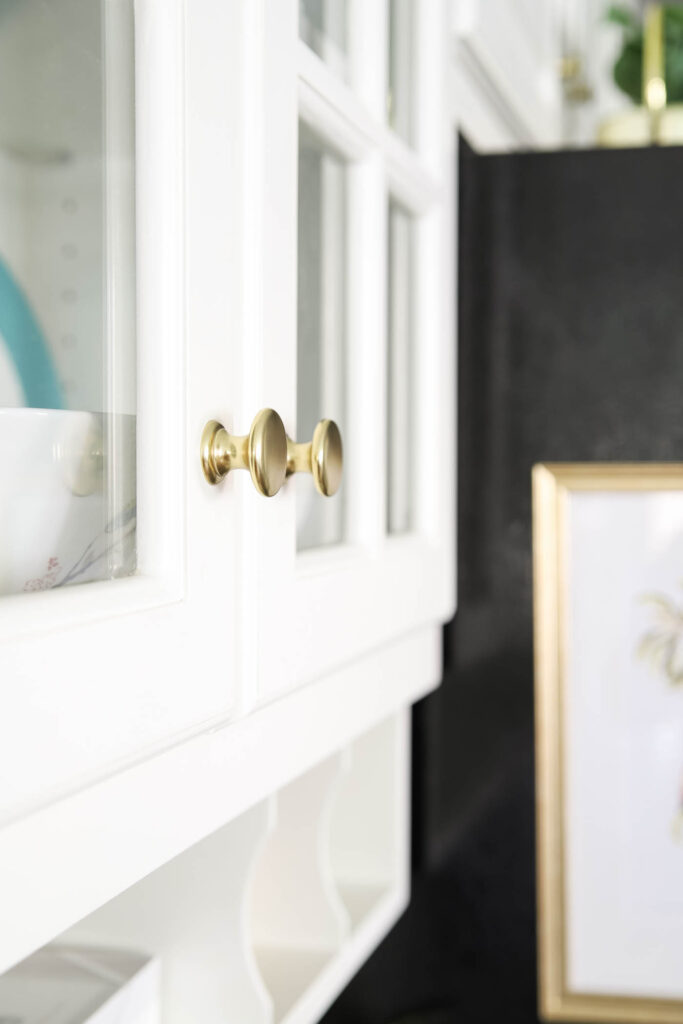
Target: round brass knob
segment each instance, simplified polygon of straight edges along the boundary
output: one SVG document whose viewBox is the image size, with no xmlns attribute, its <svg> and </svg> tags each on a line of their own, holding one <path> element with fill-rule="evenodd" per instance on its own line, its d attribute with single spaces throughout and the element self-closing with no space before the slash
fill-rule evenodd
<svg viewBox="0 0 683 1024">
<path fill-rule="evenodd" d="M 300 471 L 312 473 L 315 486 L 320 494 L 329 497 L 336 493 L 341 483 L 343 472 L 343 448 L 341 434 L 335 422 L 329 419 L 323 419 L 316 425 L 311 443 L 297 443 L 287 438 L 288 451 L 287 466 L 287 476 Z"/>
<path fill-rule="evenodd" d="M 201 445 L 201 463 L 206 480 L 213 485 L 219 483 L 231 469 L 248 469 L 255 487 L 262 495 L 270 497 L 279 491 L 287 475 L 288 441 L 284 425 L 279 415 L 273 409 L 263 409 L 255 417 L 248 435 L 244 436 L 230 435 L 219 421 L 212 420 L 207 423 L 202 434 Z"/>
</svg>

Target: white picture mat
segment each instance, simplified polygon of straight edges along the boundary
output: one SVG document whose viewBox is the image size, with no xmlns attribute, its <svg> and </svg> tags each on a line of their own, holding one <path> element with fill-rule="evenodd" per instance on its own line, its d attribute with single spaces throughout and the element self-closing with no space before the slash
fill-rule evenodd
<svg viewBox="0 0 683 1024">
<path fill-rule="evenodd" d="M 564 710 L 566 981 L 570 992 L 683 998 L 683 835 L 677 841 L 673 832 L 683 774 L 683 694 L 637 654 L 639 641 L 655 622 L 653 608 L 642 600 L 645 595 L 658 593 L 683 607 L 683 493 L 674 491 L 578 492 L 567 493 L 565 565 L 567 584 Z"/>
</svg>

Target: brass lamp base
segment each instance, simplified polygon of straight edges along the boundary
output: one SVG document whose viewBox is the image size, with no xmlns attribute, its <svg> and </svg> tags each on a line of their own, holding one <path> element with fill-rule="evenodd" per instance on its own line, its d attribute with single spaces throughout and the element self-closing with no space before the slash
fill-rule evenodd
<svg viewBox="0 0 683 1024">
<path fill-rule="evenodd" d="M 604 120 L 598 128 L 598 144 L 606 147 L 625 148 L 655 145 L 669 146 L 683 144 L 683 104 L 673 104 L 666 107 L 658 114 L 654 114 L 643 105 Z"/>
</svg>

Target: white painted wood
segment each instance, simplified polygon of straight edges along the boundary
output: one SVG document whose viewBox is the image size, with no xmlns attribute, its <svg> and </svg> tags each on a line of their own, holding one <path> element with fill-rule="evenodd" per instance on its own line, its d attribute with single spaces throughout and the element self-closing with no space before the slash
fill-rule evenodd
<svg viewBox="0 0 683 1024">
<path fill-rule="evenodd" d="M 398 887 L 389 892 L 370 912 L 361 926 L 333 959 L 329 960 L 284 1018 L 281 1024 L 312 1024 L 320 1018 L 389 931 L 405 908 L 408 901 L 408 891 L 401 892 Z"/>
<path fill-rule="evenodd" d="M 452 395 L 442 403 L 444 370 L 451 366 L 452 320 L 444 317 L 442 266 L 445 236 L 453 240 L 443 212 L 453 166 L 446 161 L 448 144 L 443 103 L 445 59 L 443 6 L 431 0 L 416 10 L 419 43 L 426 54 L 415 65 L 426 70 L 418 155 L 405 157 L 403 147 L 321 60 L 298 43 L 294 1 L 265 3 L 264 42 L 277 37 L 277 49 L 269 57 L 265 81 L 267 147 L 260 147 L 265 195 L 272 204 L 279 195 L 279 209 L 270 208 L 261 258 L 255 268 L 265 302 L 262 333 L 251 349 L 253 363 L 250 389 L 255 394 L 272 396 L 291 436 L 297 436 L 295 393 L 295 284 L 291 256 L 296 250 L 295 220 L 288 212 L 296 186 L 295 126 L 299 116 L 349 161 L 349 339 L 348 386 L 353 399 L 346 443 L 348 471 L 345 480 L 349 546 L 341 551 L 322 549 L 296 556 L 296 488 L 285 486 L 272 504 L 278 508 L 277 532 L 265 518 L 271 514 L 255 501 L 246 524 L 249 550 L 260 554 L 261 571 L 256 573 L 251 598 L 268 630 L 269 644 L 250 643 L 250 669 L 257 681 L 253 700 L 268 701 L 419 625 L 448 617 L 453 607 L 452 568 L 449 559 L 453 493 L 452 437 L 444 436 Z M 421 509 L 416 533 L 399 544 L 385 536 L 386 386 L 386 180 L 406 191 L 400 198 L 420 207 L 416 246 L 418 367 L 415 389 L 420 458 L 414 468 L 416 499 Z M 420 175 L 403 174 L 404 167 L 420 166 Z"/>
<path fill-rule="evenodd" d="M 331 753 L 437 686 L 441 675 L 441 629 L 433 627 L 415 632 L 330 676 L 233 724 L 200 735 L 52 804 L 0 830 L 0 904 L 3 920 L 12 921 L 12 927 L 0 930 L 0 971 L 5 970 L 174 857 L 212 833 Z"/>
<path fill-rule="evenodd" d="M 393 923 L 408 899 L 408 705 L 437 685 L 441 670 L 440 624 L 454 609 L 454 503 L 453 132 L 444 101 L 448 34 L 443 0 L 422 0 L 415 13 L 416 127 L 414 148 L 386 126 L 386 5 L 351 0 L 349 84 L 299 42 L 296 0 L 136 0 L 136 129 L 139 574 L 133 578 L 0 601 L 1 714 L 0 722 L 0 885 L 0 971 L 91 914 L 78 933 L 149 943 L 168 965 L 169 1019 L 302 1022 L 316 1019 Z M 205 420 L 216 417 L 235 433 L 246 432 L 257 409 L 271 405 L 297 437 L 296 296 L 297 125 L 300 117 L 347 164 L 348 420 L 345 544 L 300 554 L 296 552 L 296 492 L 290 481 L 272 501 L 257 495 L 247 473 L 233 473 L 214 489 L 199 471 L 198 442 Z M 417 455 L 408 472 L 414 491 L 416 529 L 404 537 L 386 535 L 387 378 L 387 208 L 392 196 L 414 217 L 416 367 L 411 383 Z M 256 891 L 259 949 L 271 953 L 263 971 L 276 995 L 274 1009 L 254 972 L 239 910 L 257 847 L 270 828 L 273 837 Z M 130 183 L 109 177 L 109 252 L 115 264 L 126 243 L 115 231 L 115 211 Z M 293 878 L 288 914 L 271 914 L 278 878 Z M 109 344 L 113 402 L 127 381 L 116 345 Z M 350 746 L 348 779 L 335 805 L 341 749 Z M 310 916 L 293 917 L 309 886 L 317 901 Z M 200 1006 L 188 1009 L 205 970 L 208 978 Z M 118 109 L 108 113 L 109 141 L 116 147 Z M 124 11 L 108 0 L 111 23 Z M 396 720 L 357 740 L 392 714 Z M 304 942 L 293 926 L 311 925 Z"/>
<path fill-rule="evenodd" d="M 0 719 L 0 821 L 14 816 L 211 722 L 229 716 L 237 703 L 232 644 L 219 653 L 207 639 L 224 635 L 224 623 L 235 621 L 235 588 L 225 584 L 236 576 L 234 546 L 219 542 L 237 528 L 236 504 L 208 488 L 200 475 L 197 447 L 203 421 L 211 415 L 228 416 L 231 404 L 231 373 L 238 336 L 224 333 L 217 324 L 240 325 L 239 249 L 231 232 L 240 178 L 233 166 L 235 111 L 230 100 L 234 74 L 242 59 L 240 9 L 221 5 L 210 16 L 198 2 L 184 20 L 181 0 L 139 0 L 136 9 L 139 427 L 139 575 L 132 579 L 5 598 L 0 603 L 3 703 Z M 226 37 L 235 52 L 216 49 L 214 32 Z M 207 115 L 184 120 L 185 102 Z"/>
<path fill-rule="evenodd" d="M 330 810 L 341 778 L 341 759 L 336 755 L 303 775 L 278 793 L 274 826 L 253 873 L 250 897 L 250 930 L 255 958 L 265 985 L 272 997 L 275 1021 L 284 1019 L 324 967 L 331 962 L 350 932 L 350 918 L 336 890 L 327 855 Z"/>
<path fill-rule="evenodd" d="M 414 246 L 412 218 L 393 201 L 389 213 L 388 294 L 389 311 L 387 338 L 387 435 L 387 527 L 390 533 L 406 533 L 412 528 L 413 489 L 412 483 L 417 452 L 414 440 L 413 362 L 415 343 L 414 323 L 413 318 L 416 304 Z"/>
<path fill-rule="evenodd" d="M 270 804 L 266 802 L 257 805 L 230 824 L 147 877 L 70 930 L 65 937 L 68 942 L 94 946 L 105 944 L 129 949 L 154 950 L 162 965 L 162 1018 L 165 1024 L 178 1024 L 199 1019 L 204 1024 L 226 1024 L 229 1020 L 246 1024 L 265 1024 L 272 1019 L 271 1000 L 261 981 L 247 935 L 246 902 L 253 866 L 270 828 Z"/>
<path fill-rule="evenodd" d="M 403 713 L 392 717 L 359 738 L 346 751 L 347 765 L 332 812 L 329 845 L 331 870 L 341 899 L 350 917 L 353 929 L 359 928 L 373 909 L 397 886 L 403 891 L 407 885 L 409 868 L 409 843 L 410 715 Z"/>
<path fill-rule="evenodd" d="M 415 416 L 442 454 L 438 464 L 425 452 L 418 471 L 427 527 L 398 546 L 383 536 L 386 306 L 386 183 L 424 221 L 423 275 L 441 281 L 442 245 L 452 235 L 443 215 L 450 165 L 421 159 L 420 153 L 444 153 L 442 107 L 434 87 L 425 91 L 425 137 L 417 154 L 396 139 L 358 97 L 298 42 L 294 0 L 213 7 L 215 0 L 198 0 L 185 9 L 182 0 L 137 0 L 136 17 L 139 448 L 139 575 L 128 580 L 3 599 L 0 614 L 5 704 L 0 719 L 0 820 L 10 820 L 137 759 L 319 676 L 400 635 L 448 616 L 453 606 L 452 570 L 448 555 L 452 518 L 452 439 L 443 433 L 452 395 L 440 397 L 452 346 L 451 324 L 426 293 L 420 320 L 420 403 Z M 246 474 L 234 474 L 214 490 L 204 484 L 196 443 L 205 420 L 214 415 L 235 431 L 245 431 L 258 407 L 276 407 L 295 436 L 295 262 L 296 126 L 299 111 L 315 129 L 336 143 L 352 164 L 349 172 L 350 386 L 352 415 L 346 487 L 350 512 L 349 547 L 296 558 L 294 488 L 267 502 L 256 494 Z M 429 0 L 420 37 L 438 55 L 428 64 L 434 83 L 442 79 L 440 4 Z M 379 111 L 379 81 L 366 67 L 365 91 Z M 110 136 L 116 136 L 116 110 L 109 119 Z M 374 30 L 378 41 L 386 31 L 379 18 Z M 445 510 L 438 523 L 430 510 Z"/>
<path fill-rule="evenodd" d="M 333 957 L 297 962 L 307 972 L 308 984 L 282 1018 L 283 1024 L 305 1024 L 319 1019 L 361 964 L 366 959 L 406 906 L 409 895 L 409 813 L 410 776 L 409 713 L 404 710 L 362 737 L 342 752 L 342 759 L 351 775 L 348 786 L 344 777 L 341 792 L 331 806 L 331 822 L 322 821 L 326 841 L 320 845 L 320 856 L 326 862 L 351 919 L 352 930 Z M 378 830 L 367 830 L 368 816 L 381 820 L 388 826 L 379 838 L 382 887 L 344 886 L 347 852 L 352 849 L 365 851 L 367 868 L 373 859 Z M 362 795 L 356 790 L 359 814 L 355 820 L 344 815 L 343 804 L 350 799 L 363 768 L 370 768 L 370 761 L 379 774 L 381 785 L 372 785 Z M 279 982 L 292 961 L 280 960 Z M 291 978 L 284 978 L 285 986 L 291 985 Z M 358 770 L 354 773 L 353 762 L 357 760 Z"/>
<path fill-rule="evenodd" d="M 104 169 L 105 190 L 106 300 L 106 396 L 103 408 L 105 412 L 135 414 L 137 402 L 136 345 L 136 264 L 130 253 L 135 253 L 135 166 L 130 166 L 130 154 L 135 152 L 135 62 L 135 36 L 134 13 L 129 0 L 109 0 L 103 5 L 104 91 L 104 123 L 106 163 Z M 108 458 L 110 466 L 116 466 L 119 438 L 113 437 Z M 116 481 L 109 478 L 110 491 L 115 497 Z M 122 506 L 114 500 L 114 508 Z"/>
<path fill-rule="evenodd" d="M 250 904 L 251 937 L 257 951 L 257 960 L 261 960 L 261 951 L 269 964 L 272 960 L 272 949 L 280 947 L 291 947 L 331 953 L 340 946 L 350 927 L 350 922 L 336 892 L 327 861 L 320 849 L 326 843 L 331 804 L 334 800 L 341 778 L 342 767 L 338 754 L 296 779 L 278 793 L 274 825 L 255 868 L 252 880 Z M 267 968 L 262 968 L 262 973 L 267 976 Z"/>
<path fill-rule="evenodd" d="M 352 87 L 374 120 L 381 123 L 385 119 L 387 110 L 388 59 L 388 3 L 369 3 L 365 0 L 348 0 L 349 15 L 350 63 L 351 70 L 350 79 Z"/>
<path fill-rule="evenodd" d="M 302 234 L 308 239 L 311 266 L 307 267 L 308 275 L 312 270 L 320 276 L 318 289 L 306 288 L 307 275 L 297 282 L 297 305 L 309 330 L 299 327 L 297 341 L 298 378 L 297 391 L 297 418 L 310 432 L 323 413 L 340 424 L 344 424 L 347 404 L 351 404 L 347 391 L 345 356 L 348 321 L 348 263 L 349 241 L 346 230 L 348 193 L 346 165 L 332 152 L 305 145 L 300 133 L 298 194 L 312 197 L 298 212 L 298 248 L 302 247 Z M 291 483 L 296 489 L 297 523 L 297 544 L 299 548 L 335 544 L 344 533 L 345 508 L 342 497 L 323 502 L 317 501 L 306 475 L 298 475 Z M 304 361 L 301 354 L 306 351 L 310 357 Z"/>
<path fill-rule="evenodd" d="M 33 955 L 0 978 L 0 1005 L 5 1022 L 24 1023 L 49 1020 L 51 1024 L 121 1024 L 161 1024 L 160 963 L 131 949 L 124 950 L 53 944 Z"/>
<path fill-rule="evenodd" d="M 409 712 L 402 710 L 291 782 L 287 787 L 181 854 L 80 922 L 60 938 L 69 943 L 157 950 L 162 966 L 162 1018 L 170 1023 L 198 1016 L 209 1022 L 308 1024 L 319 1018 L 405 907 L 408 896 L 409 831 Z M 335 892 L 351 902 L 351 919 Z"/>
<path fill-rule="evenodd" d="M 467 61 L 467 54 L 456 46 L 455 55 L 449 70 L 449 101 L 454 124 L 472 148 L 481 153 L 500 153 L 522 148 L 528 144 L 526 132 L 508 107 L 501 102 L 501 98 L 483 72 L 474 63 Z"/>
<path fill-rule="evenodd" d="M 562 52 L 557 0 L 520 0 L 512 4 L 504 0 L 451 0 L 451 21 L 453 36 L 453 59 L 459 68 L 457 86 L 462 78 L 466 78 L 459 104 L 461 123 L 472 145 L 484 149 L 496 149 L 507 133 L 514 141 L 514 147 L 552 148 L 558 145 L 562 137 L 562 99 L 559 69 Z M 492 133 L 492 123 L 501 122 L 501 134 Z M 477 113 L 477 107 L 484 107 L 483 120 Z"/>
<path fill-rule="evenodd" d="M 621 28 L 606 21 L 606 6 L 599 0 L 557 0 L 560 23 L 565 52 L 581 60 L 582 78 L 591 91 L 590 98 L 578 105 L 568 103 L 565 107 L 564 137 L 566 145 L 593 147 L 597 144 L 601 123 L 632 108 L 632 102 L 616 85 L 613 78 L 614 65 L 620 54 L 623 41 Z M 628 0 L 626 5 L 639 14 L 643 9 L 637 0 Z"/>
</svg>

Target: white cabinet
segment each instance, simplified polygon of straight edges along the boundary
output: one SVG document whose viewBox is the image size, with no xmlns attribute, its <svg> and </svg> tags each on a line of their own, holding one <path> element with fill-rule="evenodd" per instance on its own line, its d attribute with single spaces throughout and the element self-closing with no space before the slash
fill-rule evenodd
<svg viewBox="0 0 683 1024">
<path fill-rule="evenodd" d="M 0 562 L 0 971 L 128 890 L 93 927 L 100 941 L 135 928 L 142 878 L 164 891 L 179 856 L 220 829 L 232 829 L 242 894 L 262 829 L 273 830 L 272 871 L 254 883 L 255 900 L 282 870 L 300 885 L 315 847 L 316 824 L 331 784 L 320 765 L 359 749 L 344 825 L 321 862 L 333 925 L 328 981 L 298 1019 L 312 1019 L 406 902 L 407 707 L 439 681 L 441 623 L 453 613 L 454 478 L 453 131 L 445 107 L 447 13 L 441 1 L 317 3 L 314 0 L 20 0 L 0 17 L 0 522 L 7 542 Z M 333 417 L 341 427 L 345 474 L 337 496 L 324 499 L 306 472 L 291 475 L 273 498 L 258 494 L 248 472 L 234 468 L 214 487 L 204 478 L 200 441 L 208 421 L 219 421 L 230 435 L 245 435 L 259 409 L 276 409 L 291 440 L 310 442 L 317 420 Z M 274 954 L 287 923 L 255 910 L 261 974 L 273 991 L 255 1004 L 283 1018 Z M 296 829 L 287 830 L 288 814 L 310 815 L 314 845 L 296 849 Z M 361 811 L 375 774 L 396 780 Z M 165 945 L 164 915 L 149 922 L 150 943 Z M 279 827 L 258 814 L 265 802 L 279 807 Z M 213 926 L 203 931 L 203 955 L 215 949 Z M 279 455 L 268 439 L 251 460 Z M 291 466 L 301 467 L 310 454 L 290 448 Z M 220 891 L 230 884 L 216 871 L 206 883 Z M 314 981 L 303 979 L 290 1010 Z"/>
<path fill-rule="evenodd" d="M 563 9 L 575 1 L 551 0 L 451 0 L 451 25 L 453 53 L 451 100 L 460 128 L 474 147 L 481 151 L 521 148 L 551 148 L 560 145 L 563 129 L 562 96 L 560 74 L 564 30 Z"/>
<path fill-rule="evenodd" d="M 190 86 L 185 63 L 188 44 L 180 3 L 144 1 L 135 6 L 124 0 L 100 8 L 121 18 L 88 18 L 95 6 L 87 0 L 60 0 L 50 7 L 25 0 L 10 9 L 0 25 L 22 57 L 2 70 L 35 75 L 36 89 L 19 125 L 8 116 L 2 157 L 32 195 L 20 222 L 3 226 L 3 263 L 9 273 L 14 248 L 53 254 L 53 283 L 28 258 L 14 267 L 15 292 L 4 300 L 33 307 L 48 352 L 37 366 L 38 344 L 17 314 L 6 316 L 2 339 L 15 358 L 26 407 L 0 411 L 3 461 L 2 520 L 8 551 L 29 564 L 3 576 L 0 621 L 3 708 L 0 717 L 0 814 L 13 818 L 207 722 L 230 715 L 237 703 L 237 676 L 226 655 L 219 660 L 206 639 L 235 618 L 236 588 L 225 581 L 237 579 L 234 545 L 220 542 L 236 518 L 229 501 L 219 513 L 196 468 L 200 406 L 215 401 L 216 381 L 228 376 L 234 340 L 219 337 L 231 314 L 223 308 L 234 288 L 217 283 L 219 254 L 194 197 L 214 188 L 212 213 L 219 220 L 223 193 L 210 176 L 218 145 L 198 187 L 193 182 L 195 146 L 185 115 Z M 40 302 L 41 285 L 66 303 L 79 298 L 98 312 L 79 323 L 84 333 L 75 340 L 83 358 L 65 369 L 59 329 Z M 69 222 L 54 228 L 48 217 L 34 220 L 33 211 L 55 203 L 69 221 L 90 221 L 91 248 L 82 253 Z M 32 394 L 49 367 L 62 387 L 52 402 L 63 411 L 35 409 Z M 137 427 L 137 481 L 124 429 L 134 416 Z M 93 582 L 81 584 L 77 569 L 97 556 Z M 25 95 L 7 81 L 3 111 Z M 72 76 L 80 76 L 63 111 L 60 89 Z M 63 246 L 75 246 L 79 255 L 71 261 L 62 256 Z M 88 133 L 77 130 L 86 114 L 95 122 Z M 91 428 L 73 428 L 77 416 L 90 417 Z M 69 390 L 66 372 L 85 383 Z M 126 179 L 135 181 L 134 194 L 123 195 Z M 76 98 L 99 90 L 92 105 Z M 71 175 L 58 192 L 53 177 Z M 51 114 L 58 105 L 64 125 Z M 38 548 L 40 563 L 28 560 Z"/>
</svg>

